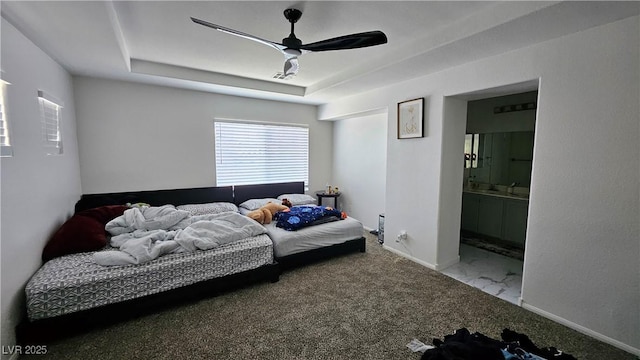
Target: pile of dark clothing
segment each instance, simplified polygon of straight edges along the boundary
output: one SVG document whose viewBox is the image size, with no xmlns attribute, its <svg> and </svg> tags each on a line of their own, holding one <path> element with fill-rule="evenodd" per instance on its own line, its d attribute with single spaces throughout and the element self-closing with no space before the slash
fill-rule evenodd
<svg viewBox="0 0 640 360">
<path fill-rule="evenodd" d="M 553 347 L 543 348 L 537 347 L 527 336 L 505 328 L 501 334 L 502 340 L 495 340 L 477 332 L 472 334 L 465 328 L 462 329 L 456 330 L 454 334 L 445 336 L 444 340 L 434 339 L 433 344 L 435 348 L 427 350 L 420 359 L 423 360 L 577 360 L 572 356 L 562 352 Z"/>
</svg>

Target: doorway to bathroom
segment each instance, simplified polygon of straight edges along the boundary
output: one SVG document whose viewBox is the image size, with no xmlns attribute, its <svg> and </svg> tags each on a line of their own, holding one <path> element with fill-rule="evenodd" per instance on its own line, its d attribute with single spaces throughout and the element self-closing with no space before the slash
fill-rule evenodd
<svg viewBox="0 0 640 360">
<path fill-rule="evenodd" d="M 481 92 L 466 96 L 466 122 L 464 148 L 460 150 L 460 157 L 464 156 L 464 164 L 460 224 L 459 263 L 442 270 L 443 273 L 500 298 L 516 304 L 520 303 L 530 190 L 538 92 L 536 82 L 524 83 L 515 91 L 506 87 L 502 89 L 493 89 L 485 94 Z"/>
</svg>

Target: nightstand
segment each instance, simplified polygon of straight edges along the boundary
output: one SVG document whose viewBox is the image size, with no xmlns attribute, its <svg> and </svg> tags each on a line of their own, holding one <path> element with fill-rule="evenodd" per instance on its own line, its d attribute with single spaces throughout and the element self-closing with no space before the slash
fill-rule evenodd
<svg viewBox="0 0 640 360">
<path fill-rule="evenodd" d="M 337 208 L 338 201 L 338 197 L 342 194 L 340 192 L 328 193 L 324 191 L 316 191 L 315 194 L 317 198 L 318 202 L 318 205 L 321 206 L 322 204 L 322 199 L 325 198 L 333 198 L 334 202 L 334 208 Z"/>
</svg>

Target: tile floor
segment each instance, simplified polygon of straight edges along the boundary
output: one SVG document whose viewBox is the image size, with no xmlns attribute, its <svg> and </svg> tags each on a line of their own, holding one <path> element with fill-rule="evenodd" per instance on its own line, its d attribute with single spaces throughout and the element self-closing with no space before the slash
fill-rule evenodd
<svg viewBox="0 0 640 360">
<path fill-rule="evenodd" d="M 480 289 L 485 292 L 517 305 L 519 305 L 519 299 L 521 292 L 523 261 L 501 255 L 460 243 L 460 262 L 441 271 L 442 273 L 458 280 Z"/>
</svg>

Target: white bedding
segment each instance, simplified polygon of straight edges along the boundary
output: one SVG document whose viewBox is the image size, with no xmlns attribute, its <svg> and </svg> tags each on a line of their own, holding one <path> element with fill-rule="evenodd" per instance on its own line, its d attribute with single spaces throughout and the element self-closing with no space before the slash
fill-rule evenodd
<svg viewBox="0 0 640 360">
<path fill-rule="evenodd" d="M 96 252 L 93 256 L 94 261 L 98 264 L 107 266 L 145 263 L 164 255 L 173 253 L 190 252 L 197 250 L 208 250 L 224 244 L 266 233 L 265 228 L 256 222 L 244 216 L 234 212 L 226 212 L 218 214 L 192 216 L 186 211 L 178 210 L 170 205 L 159 207 L 152 207 L 132 208 L 125 211 L 123 215 L 112 220 L 104 228 L 113 235 L 110 241 L 110 245 L 120 250 Z"/>
<path fill-rule="evenodd" d="M 363 226 L 359 221 L 351 217 L 345 219 L 307 227 L 294 231 L 288 231 L 275 226 L 276 221 L 263 226 L 267 229 L 267 233 L 274 243 L 274 254 L 276 258 L 303 252 L 336 244 L 344 243 L 346 241 L 361 238 L 363 235 Z"/>
</svg>

